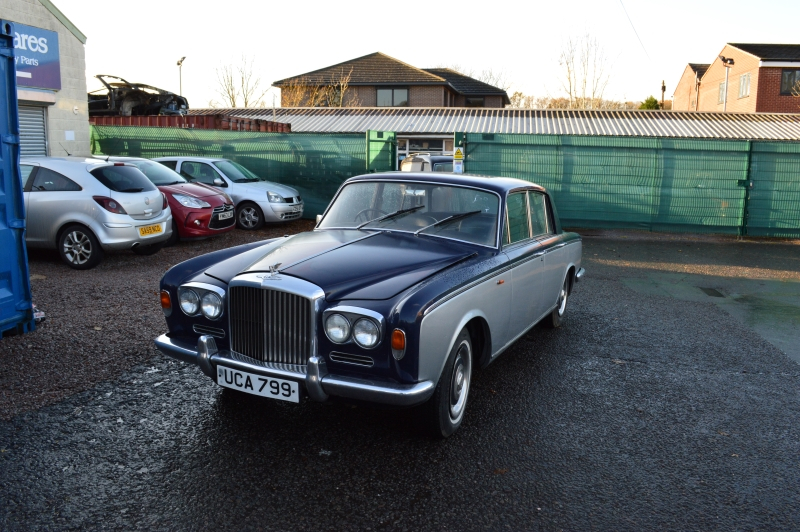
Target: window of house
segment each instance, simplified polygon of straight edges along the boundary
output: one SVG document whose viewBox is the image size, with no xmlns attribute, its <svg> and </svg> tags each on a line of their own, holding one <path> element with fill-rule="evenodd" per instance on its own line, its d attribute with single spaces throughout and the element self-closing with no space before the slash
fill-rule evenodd
<svg viewBox="0 0 800 532">
<path fill-rule="evenodd" d="M 748 97 L 750 94 L 750 73 L 745 73 L 740 76 L 739 83 L 739 92 L 738 97 L 741 98 Z"/>
<path fill-rule="evenodd" d="M 377 88 L 377 107 L 389 107 L 408 106 L 408 88 Z"/>
<path fill-rule="evenodd" d="M 800 93 L 800 69 L 783 69 L 782 71 L 780 95 L 792 95 L 793 88 Z"/>
<path fill-rule="evenodd" d="M 466 97 L 465 100 L 465 107 L 484 107 L 484 97 Z"/>
<path fill-rule="evenodd" d="M 725 83 L 723 82 L 719 84 L 719 86 L 718 103 L 721 104 L 725 102 Z"/>
</svg>

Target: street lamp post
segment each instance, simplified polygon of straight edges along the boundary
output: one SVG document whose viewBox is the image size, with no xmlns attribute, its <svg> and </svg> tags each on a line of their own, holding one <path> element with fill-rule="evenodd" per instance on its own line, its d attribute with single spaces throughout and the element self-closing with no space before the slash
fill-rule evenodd
<svg viewBox="0 0 800 532">
<path fill-rule="evenodd" d="M 723 107 L 723 112 L 726 112 L 727 103 L 728 85 L 729 73 L 730 69 L 734 64 L 734 59 L 725 57 L 720 55 L 719 57 L 721 60 L 726 70 L 724 94 Z"/>
<path fill-rule="evenodd" d="M 178 60 L 177 65 L 179 68 L 179 95 L 182 96 L 182 64 L 186 58 L 185 56 Z"/>
</svg>

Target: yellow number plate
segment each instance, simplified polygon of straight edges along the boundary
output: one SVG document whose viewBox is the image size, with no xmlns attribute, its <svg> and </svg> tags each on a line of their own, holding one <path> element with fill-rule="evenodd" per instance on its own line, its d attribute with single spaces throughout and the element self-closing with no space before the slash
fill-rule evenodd
<svg viewBox="0 0 800 532">
<path fill-rule="evenodd" d="M 161 233 L 162 231 L 161 224 L 156 224 L 154 225 L 138 227 L 140 236 L 146 236 Z"/>
</svg>

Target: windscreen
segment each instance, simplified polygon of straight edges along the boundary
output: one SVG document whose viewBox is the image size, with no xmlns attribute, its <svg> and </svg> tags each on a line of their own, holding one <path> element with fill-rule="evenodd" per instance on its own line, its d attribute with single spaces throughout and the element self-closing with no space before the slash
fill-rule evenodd
<svg viewBox="0 0 800 532">
<path fill-rule="evenodd" d="M 91 174 L 104 185 L 113 191 L 127 193 L 151 191 L 157 190 L 154 184 L 137 168 L 133 166 L 119 166 L 116 165 L 97 168 L 91 171 Z"/>
<path fill-rule="evenodd" d="M 241 165 L 235 162 L 227 160 L 219 161 L 214 163 L 217 168 L 223 172 L 226 176 L 234 182 L 260 181 L 264 180 L 257 176 L 249 170 Z"/>
<path fill-rule="evenodd" d="M 131 161 L 131 164 L 135 165 L 151 182 L 157 186 L 161 186 L 188 183 L 181 175 L 162 164 L 150 161 Z"/>
<path fill-rule="evenodd" d="M 450 238 L 490 246 L 496 245 L 499 198 L 495 193 L 477 189 L 437 184 L 425 184 L 410 182 L 359 182 L 347 185 L 337 197 L 320 224 L 319 228 L 355 228 L 360 227 L 364 230 L 381 230 L 415 232 L 422 235 Z"/>
</svg>

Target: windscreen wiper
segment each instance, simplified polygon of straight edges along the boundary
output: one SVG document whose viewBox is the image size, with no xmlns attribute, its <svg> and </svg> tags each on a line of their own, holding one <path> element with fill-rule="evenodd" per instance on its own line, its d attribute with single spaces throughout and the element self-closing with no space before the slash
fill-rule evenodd
<svg viewBox="0 0 800 532">
<path fill-rule="evenodd" d="M 121 190 L 119 191 L 122 192 L 142 192 L 143 190 L 143 188 L 139 187 L 141 188 L 129 188 Z"/>
<path fill-rule="evenodd" d="M 357 231 L 358 230 L 371 223 L 381 221 L 395 217 L 402 214 L 413 212 L 420 209 L 424 207 L 424 205 L 420 205 L 406 209 L 401 209 L 372 220 L 363 223 L 356 227 Z"/>
<path fill-rule="evenodd" d="M 464 213 L 453 215 L 436 222 L 420 229 L 413 234 L 416 236 L 423 231 L 436 226 L 445 225 L 450 223 L 476 214 L 479 214 L 483 211 L 477 210 L 479 211 L 472 211 Z"/>
</svg>

